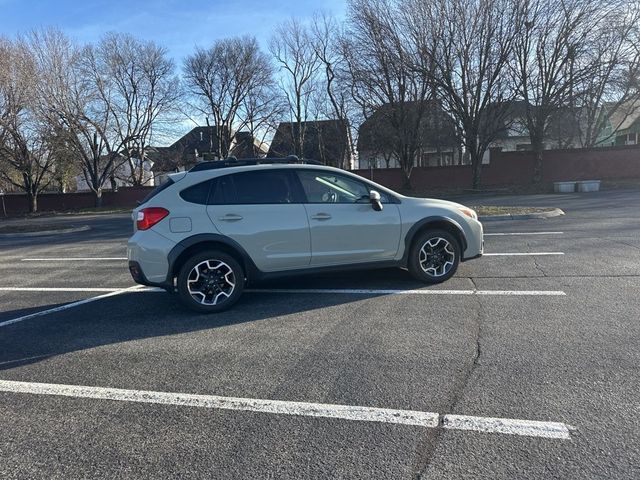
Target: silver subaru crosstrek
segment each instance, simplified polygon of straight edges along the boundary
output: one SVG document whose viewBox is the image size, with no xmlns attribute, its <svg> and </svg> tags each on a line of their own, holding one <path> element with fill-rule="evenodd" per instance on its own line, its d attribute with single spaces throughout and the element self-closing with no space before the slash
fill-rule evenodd
<svg viewBox="0 0 640 480">
<path fill-rule="evenodd" d="M 229 308 L 238 300 L 247 284 L 280 276 L 331 271 L 395 266 L 407 269 L 417 279 L 425 283 L 440 283 L 453 276 L 460 262 L 480 257 L 483 251 L 483 229 L 475 211 L 460 204 L 439 200 L 407 197 L 349 172 L 290 157 L 286 159 L 226 160 L 200 163 L 189 171 L 171 174 L 168 181 L 151 192 L 133 212 L 134 232 L 128 243 L 129 270 L 138 284 L 161 287 L 177 294 L 187 306 L 201 312 L 218 312 Z"/>
</svg>

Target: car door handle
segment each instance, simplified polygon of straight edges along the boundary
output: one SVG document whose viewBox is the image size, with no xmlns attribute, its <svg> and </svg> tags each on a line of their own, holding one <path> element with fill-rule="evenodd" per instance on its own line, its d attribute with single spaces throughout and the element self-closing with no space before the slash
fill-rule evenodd
<svg viewBox="0 0 640 480">
<path fill-rule="evenodd" d="M 222 221 L 229 221 L 229 222 L 242 220 L 244 218 L 240 215 L 234 214 L 227 214 L 219 218 L 219 220 Z"/>
<path fill-rule="evenodd" d="M 330 214 L 324 213 L 317 213 L 319 214 L 312 215 L 311 218 L 315 220 L 327 220 L 332 218 Z"/>
</svg>

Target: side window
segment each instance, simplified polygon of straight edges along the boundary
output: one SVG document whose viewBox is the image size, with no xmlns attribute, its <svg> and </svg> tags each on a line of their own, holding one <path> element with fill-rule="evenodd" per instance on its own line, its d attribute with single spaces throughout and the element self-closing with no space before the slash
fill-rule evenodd
<svg viewBox="0 0 640 480">
<path fill-rule="evenodd" d="M 191 186 L 181 191 L 180 195 L 182 199 L 188 202 L 197 204 L 206 205 L 210 196 L 215 188 L 215 183 L 216 179 L 211 179 Z"/>
<path fill-rule="evenodd" d="M 226 175 L 217 178 L 215 187 L 209 196 L 209 205 L 216 205 L 233 204 L 235 199 L 235 191 L 233 185 L 232 175 Z"/>
<path fill-rule="evenodd" d="M 346 176 L 329 172 L 306 170 L 302 170 L 297 172 L 301 183 L 307 198 L 307 203 L 368 203 L 370 189 L 368 184 L 359 181 Z M 382 203 L 388 203 L 389 201 L 386 195 L 381 192 L 381 197 Z"/>
<path fill-rule="evenodd" d="M 253 171 L 237 173 L 221 178 L 227 178 L 231 183 L 225 186 L 226 191 L 224 195 L 224 200 L 221 199 L 221 203 L 232 204 L 286 204 L 295 202 L 295 197 L 290 174 L 285 170 L 267 170 L 263 171 Z"/>
</svg>

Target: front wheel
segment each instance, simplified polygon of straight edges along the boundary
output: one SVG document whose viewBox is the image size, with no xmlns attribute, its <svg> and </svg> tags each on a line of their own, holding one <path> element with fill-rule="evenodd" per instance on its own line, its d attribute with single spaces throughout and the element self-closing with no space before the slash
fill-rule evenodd
<svg viewBox="0 0 640 480">
<path fill-rule="evenodd" d="M 224 311 L 237 302 L 242 293 L 244 286 L 244 273 L 238 262 L 231 256 L 223 252 L 213 251 L 207 251 L 195 255 L 186 261 L 180 270 L 177 281 L 178 295 L 183 304 L 193 310 L 204 313 L 214 313 Z"/>
<path fill-rule="evenodd" d="M 412 244 L 409 254 L 408 261 L 408 268 L 413 277 L 424 283 L 440 283 L 446 281 L 454 275 L 458 267 L 461 255 L 461 248 L 457 239 L 449 232 L 442 230 L 433 230 L 419 234 Z"/>
</svg>

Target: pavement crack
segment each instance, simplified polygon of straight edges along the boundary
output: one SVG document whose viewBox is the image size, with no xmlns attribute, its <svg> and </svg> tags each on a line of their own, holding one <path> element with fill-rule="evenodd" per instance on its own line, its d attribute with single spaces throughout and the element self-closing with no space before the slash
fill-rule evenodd
<svg viewBox="0 0 640 480">
<path fill-rule="evenodd" d="M 432 440 L 427 451 L 423 452 L 421 456 L 423 460 L 414 477 L 416 480 L 420 480 L 424 478 L 433 460 L 433 455 L 445 432 L 444 425 L 444 419 L 447 414 L 455 413 L 456 408 L 462 397 L 468 385 L 471 378 L 480 364 L 482 353 L 482 324 L 486 313 L 481 300 L 478 295 L 472 295 L 477 305 L 476 313 L 473 323 L 474 351 L 461 378 L 457 381 L 452 394 L 451 399 L 445 410 L 440 412 L 439 423 L 437 427 L 430 432 Z M 474 291 L 479 290 L 473 277 L 468 277 L 473 286 Z"/>
<path fill-rule="evenodd" d="M 547 275 L 546 273 L 538 262 L 538 259 L 534 256 L 532 256 L 535 268 L 538 271 L 542 274 L 543 277 L 547 277 Z"/>
</svg>

